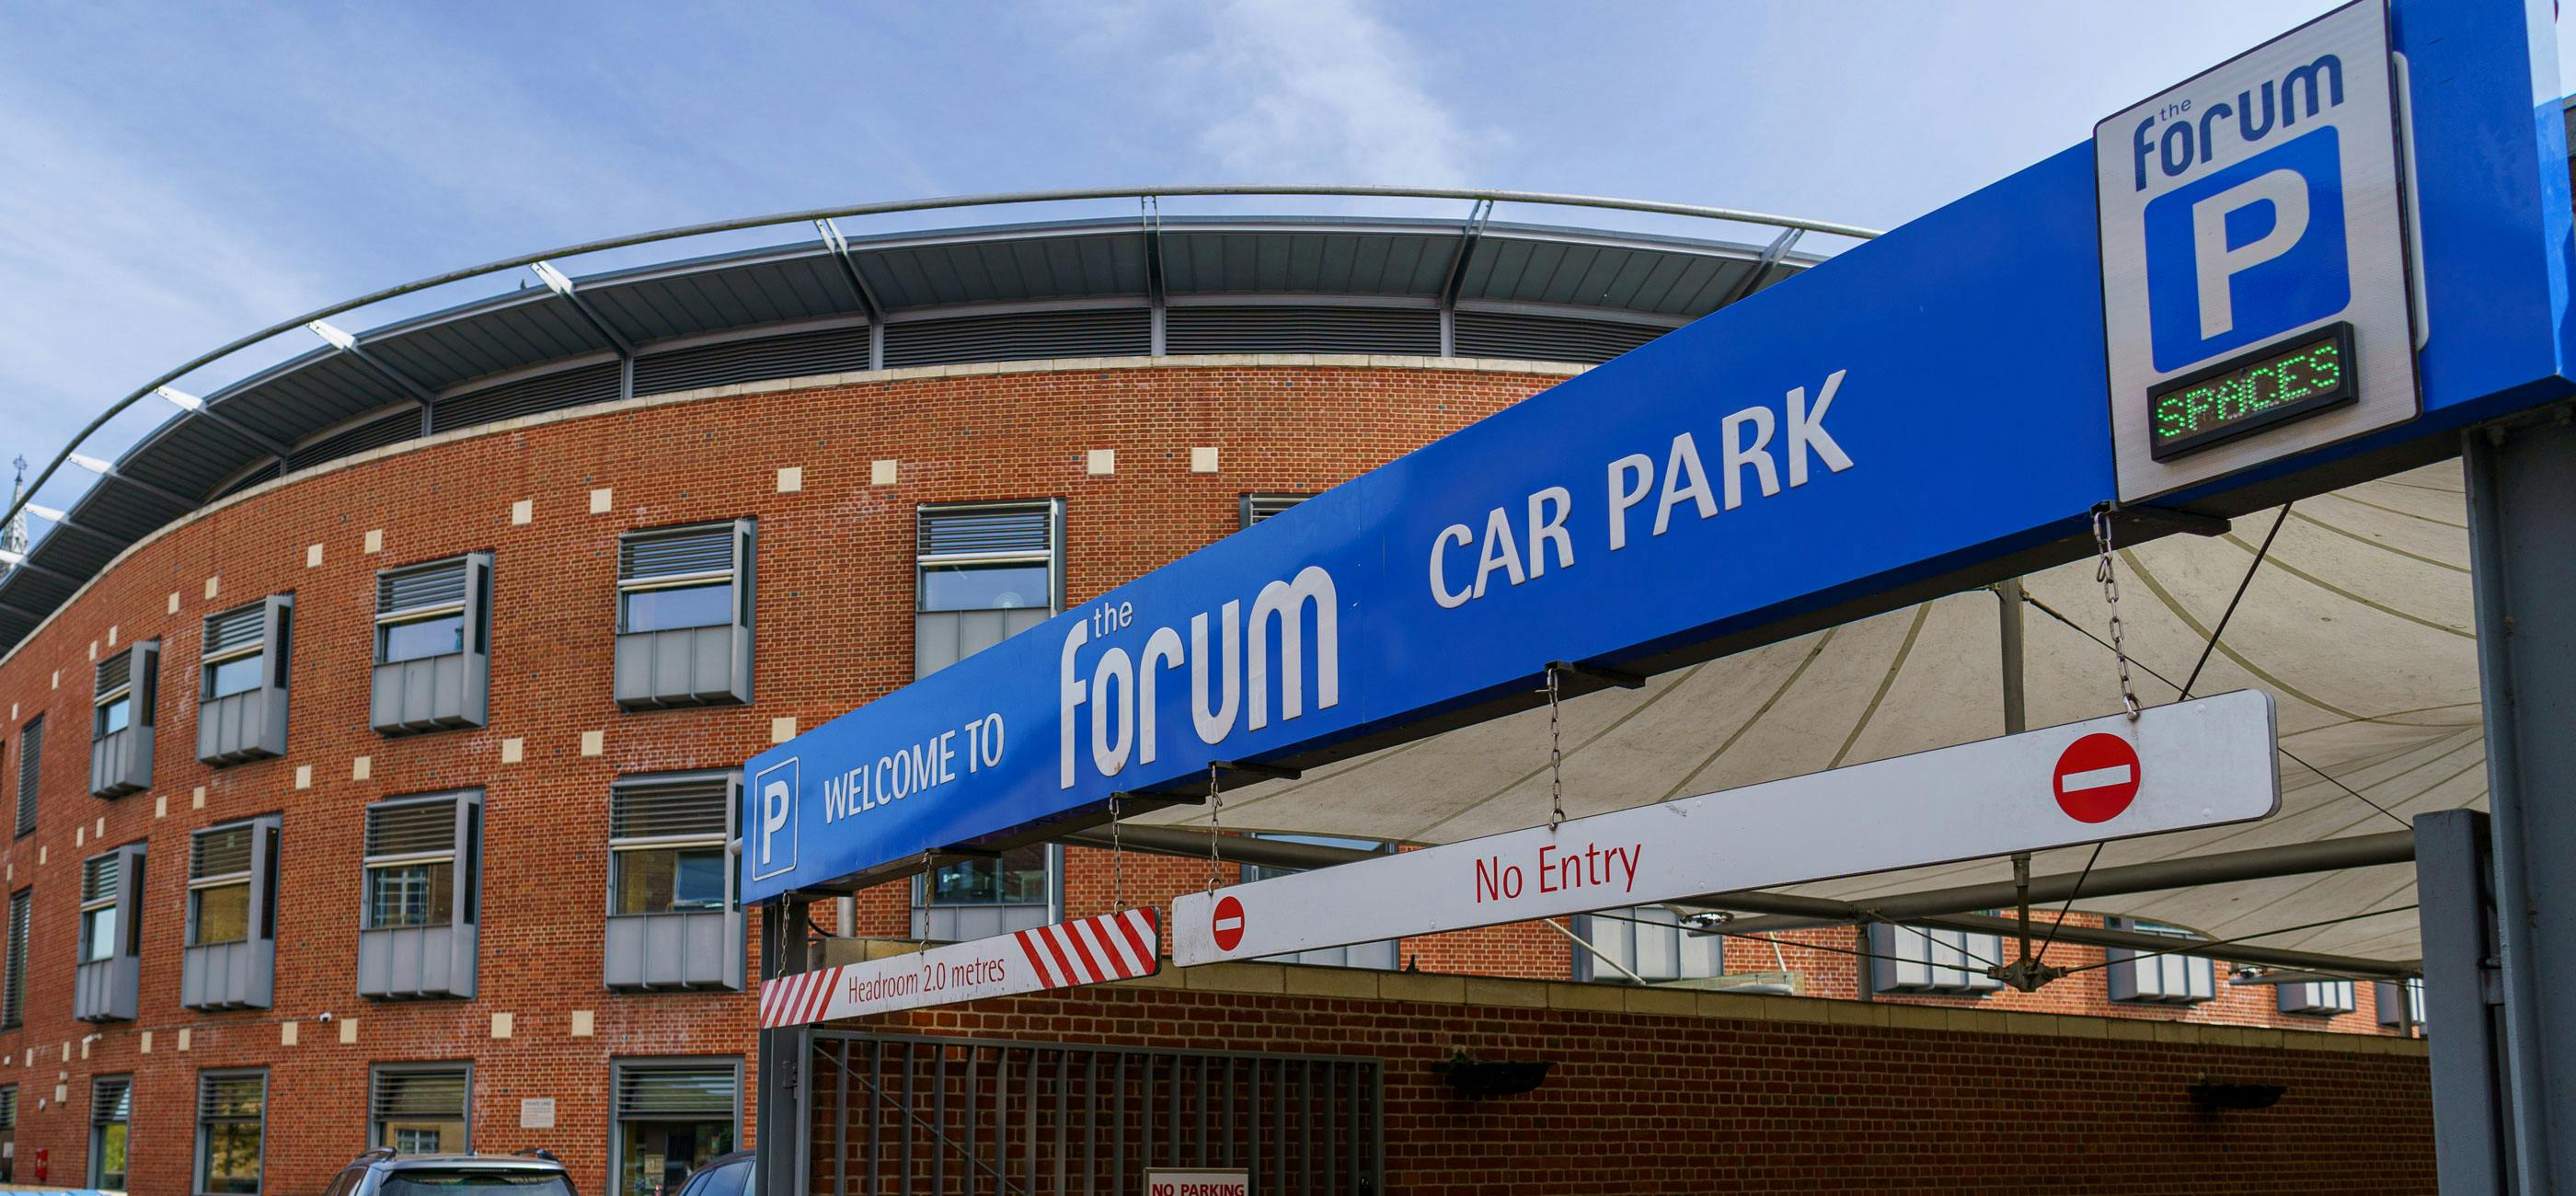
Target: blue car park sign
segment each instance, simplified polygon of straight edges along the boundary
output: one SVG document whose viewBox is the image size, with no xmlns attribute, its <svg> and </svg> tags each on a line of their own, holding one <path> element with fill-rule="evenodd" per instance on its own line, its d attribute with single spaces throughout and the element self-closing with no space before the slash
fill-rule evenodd
<svg viewBox="0 0 2576 1196">
<path fill-rule="evenodd" d="M 2567 376 L 2570 204 L 2547 8 L 2499 0 L 2362 0 L 2104 122 L 2093 144 L 2075 146 L 1831 260 L 760 754 L 746 765 L 742 891 L 754 903 L 869 884 L 917 871 L 932 853 L 1006 847 L 1105 820 L 1110 801 L 1195 800 L 1209 785 L 1337 759 L 1525 707 L 1553 661 L 1599 676 L 1655 673 L 2088 554 L 2091 511 L 2110 501 L 2142 530 L 2225 517 L 2457 452 L 2461 427 L 2576 393 Z"/>
</svg>

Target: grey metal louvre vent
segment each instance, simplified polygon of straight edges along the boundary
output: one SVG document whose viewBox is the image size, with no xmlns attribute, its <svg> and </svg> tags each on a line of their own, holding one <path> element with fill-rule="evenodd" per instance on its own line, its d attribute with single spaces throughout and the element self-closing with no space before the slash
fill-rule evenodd
<svg viewBox="0 0 2576 1196">
<path fill-rule="evenodd" d="M 1243 527 L 1253 526 L 1285 511 L 1304 501 L 1311 496 L 1284 494 L 1244 494 L 1240 503 L 1240 520 Z"/>
<path fill-rule="evenodd" d="M 203 653 L 209 655 L 225 652 L 260 641 L 264 635 L 266 608 L 264 602 L 206 617 Z"/>
<path fill-rule="evenodd" d="M 1175 306 L 1166 312 L 1165 352 L 1176 355 L 1273 352 L 1358 353 L 1436 356 L 1440 348 L 1439 312 L 1429 308 L 1304 305 L 1244 305 L 1236 306 Z"/>
<path fill-rule="evenodd" d="M 620 393 L 620 365 L 613 361 L 541 375 L 450 397 L 444 397 L 432 405 L 431 431 L 439 432 L 580 405 L 616 400 Z"/>
<path fill-rule="evenodd" d="M 11 1084 L 0 1088 L 0 1130 L 14 1130 L 17 1125 L 17 1111 L 18 1089 L 17 1085 Z"/>
<path fill-rule="evenodd" d="M 251 870 L 253 824 L 245 823 L 201 832 L 191 838 L 190 880 L 246 873 Z"/>
<path fill-rule="evenodd" d="M 619 1118 L 658 1118 L 691 1117 L 731 1118 L 735 1111 L 736 1071 L 729 1065 L 700 1066 L 627 1064 L 619 1067 L 613 1101 L 614 1115 Z"/>
<path fill-rule="evenodd" d="M 925 510 L 918 522 L 918 552 L 924 556 L 965 554 L 1044 553 L 1052 549 L 1050 506 L 1042 503 L 991 509 L 962 508 Z"/>
<path fill-rule="evenodd" d="M 456 845 L 455 798 L 443 798 L 395 805 L 375 805 L 367 809 L 364 852 L 367 857 L 393 856 L 454 850 Z"/>
<path fill-rule="evenodd" d="M 885 366 L 895 368 L 976 362 L 1062 358 L 1148 355 L 1151 348 L 1151 313 L 1140 307 L 1016 313 L 888 324 L 885 335 Z"/>
<path fill-rule="evenodd" d="M 264 1112 L 266 1076 L 262 1073 L 236 1074 L 200 1074 L 199 1113 L 202 1119 L 259 1118 Z"/>
<path fill-rule="evenodd" d="M 1670 329 L 1624 322 L 1509 313 L 1460 310 L 1454 316 L 1454 346 L 1457 356 L 1596 364 L 1610 360 L 1663 334 Z"/>
<path fill-rule="evenodd" d="M 421 418 L 417 408 L 411 408 L 354 426 L 297 448 L 285 458 L 287 471 L 301 470 L 333 460 L 414 438 L 421 434 Z"/>
<path fill-rule="evenodd" d="M 82 865 L 81 901 L 85 904 L 98 901 L 112 901 L 118 896 L 122 857 L 119 853 L 111 852 L 86 859 Z"/>
<path fill-rule="evenodd" d="M 16 834 L 21 837 L 32 833 L 36 828 L 43 748 L 44 717 L 40 716 L 25 725 L 20 735 L 16 801 Z"/>
<path fill-rule="evenodd" d="M 380 1070 L 375 1073 L 370 1105 L 372 1116 L 379 1120 L 410 1118 L 457 1118 L 465 1115 L 468 1077 L 463 1067 L 453 1069 L 423 1070 Z"/>
<path fill-rule="evenodd" d="M 637 580 L 731 571 L 734 565 L 733 523 L 727 522 L 651 533 L 634 533 L 620 539 L 620 580 Z"/>
<path fill-rule="evenodd" d="M 99 1077 L 92 1081 L 91 1120 L 97 1123 L 123 1122 L 130 1118 L 131 1076 L 115 1077 Z"/>
<path fill-rule="evenodd" d="M 378 614 L 387 614 L 414 609 L 443 606 L 463 602 L 466 596 L 468 572 L 464 558 L 452 558 L 429 566 L 385 572 L 378 577 Z"/>
<path fill-rule="evenodd" d="M 870 364 L 870 328 L 861 326 L 746 340 L 678 349 L 637 358 L 634 387 L 638 395 L 662 394 L 773 379 L 864 371 Z"/>
<path fill-rule="evenodd" d="M 131 653 L 118 652 L 97 664 L 95 680 L 97 692 L 104 694 L 127 685 L 131 678 Z"/>
<path fill-rule="evenodd" d="M 725 836 L 732 791 L 728 776 L 714 775 L 668 781 L 630 780 L 619 782 L 611 791 L 610 834 L 613 839 L 701 836 Z"/>
</svg>

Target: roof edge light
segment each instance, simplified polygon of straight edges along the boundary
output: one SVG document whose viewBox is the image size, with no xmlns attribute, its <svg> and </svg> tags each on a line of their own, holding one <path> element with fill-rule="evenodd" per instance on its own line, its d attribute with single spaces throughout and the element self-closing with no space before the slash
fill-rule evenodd
<svg viewBox="0 0 2576 1196">
<path fill-rule="evenodd" d="M 155 394 L 183 410 L 194 412 L 202 410 L 204 406 L 204 399 L 165 385 L 155 388 Z"/>
</svg>

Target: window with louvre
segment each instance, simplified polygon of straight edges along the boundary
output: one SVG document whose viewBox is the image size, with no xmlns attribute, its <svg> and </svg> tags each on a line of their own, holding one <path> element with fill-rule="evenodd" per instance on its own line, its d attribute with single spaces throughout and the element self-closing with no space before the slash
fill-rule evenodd
<svg viewBox="0 0 2576 1196">
<path fill-rule="evenodd" d="M 2378 1021 L 2380 1025 L 2404 1029 L 2423 1026 L 2425 1018 L 2424 1002 L 2425 998 L 2424 981 L 2419 977 L 2397 982 L 2375 982 L 2373 987 Z"/>
<path fill-rule="evenodd" d="M 14 1131 L 17 1127 L 18 1086 L 14 1084 L 0 1086 L 0 1131 Z"/>
<path fill-rule="evenodd" d="M 2357 1006 L 2354 982 L 2347 980 L 2285 983 L 2275 985 L 2279 1010 L 2283 1013 L 2325 1017 L 2355 1012 Z"/>
<path fill-rule="evenodd" d="M 919 508 L 917 531 L 916 677 L 924 676 L 1046 620 L 1058 609 L 1061 591 L 1061 503 L 1051 500 Z"/>
<path fill-rule="evenodd" d="M 94 1188 L 121 1191 L 128 1187 L 128 1133 L 131 1116 L 132 1077 L 128 1075 L 94 1077 L 91 1081 L 89 1184 Z"/>
<path fill-rule="evenodd" d="M 196 1161 L 197 1193 L 255 1194 L 261 1191 L 265 1103 L 267 1077 L 265 1071 L 208 1071 L 199 1075 Z"/>
<path fill-rule="evenodd" d="M 734 789 L 730 773 L 698 773 L 678 776 L 627 778 L 613 786 L 610 797 L 611 913 L 638 914 L 715 911 L 729 907 L 731 870 L 727 866 Z"/>
<path fill-rule="evenodd" d="M 1249 528 L 1306 500 L 1310 495 L 1267 493 L 1247 493 L 1240 497 L 1240 526 Z"/>
<path fill-rule="evenodd" d="M 615 694 L 620 706 L 633 709 L 749 702 L 755 526 L 747 519 L 628 533 L 620 539 Z"/>
<path fill-rule="evenodd" d="M 462 557 L 383 572 L 377 578 L 377 664 L 387 664 L 464 652 L 466 645 L 465 611 L 468 605 L 470 573 L 467 558 Z"/>
<path fill-rule="evenodd" d="M 1723 939 L 1687 933 L 1677 914 L 1660 905 L 1602 911 L 1577 918 L 1575 931 L 1591 949 L 1576 952 L 1576 968 L 1579 978 L 1600 982 L 1664 982 L 1715 977 L 1724 972 Z"/>
<path fill-rule="evenodd" d="M 119 932 L 120 890 L 125 856 L 117 851 L 89 857 L 82 862 L 79 959 L 82 963 L 100 962 L 118 955 L 126 937 Z"/>
<path fill-rule="evenodd" d="M 443 927 L 458 919 L 461 907 L 458 873 L 468 835 L 459 816 L 462 796 L 400 799 L 369 806 L 366 813 L 363 870 L 365 874 L 365 929 Z"/>
<path fill-rule="evenodd" d="M 279 827 L 274 817 L 210 827 L 192 834 L 190 848 L 188 946 L 208 946 L 274 937 L 274 875 Z M 267 867 L 254 872 L 263 856 Z"/>
<path fill-rule="evenodd" d="M 1998 934 L 1876 923 L 1867 927 L 1868 966 L 1873 992 L 1975 995 L 2000 989 L 2001 981 L 1984 973 L 2002 957 L 2002 939 Z"/>
<path fill-rule="evenodd" d="M 204 763 L 223 765 L 283 755 L 285 748 L 293 605 L 293 595 L 279 594 L 250 605 L 208 616 L 203 623 L 197 714 L 197 758 Z"/>
<path fill-rule="evenodd" d="M 10 903 L 4 976 L 0 976 L 0 1029 L 13 1029 L 22 1026 L 26 986 L 25 978 L 31 922 L 31 889 L 21 889 L 12 894 Z"/>
<path fill-rule="evenodd" d="M 372 1145 L 405 1154 L 452 1153 L 469 1151 L 470 1065 L 458 1064 L 378 1066 L 372 1075 L 370 1107 Z"/>
<path fill-rule="evenodd" d="M 19 738 L 16 804 L 16 837 L 26 837 L 36 830 L 43 747 L 44 718 L 40 716 L 25 725 Z"/>
<path fill-rule="evenodd" d="M 484 551 L 385 571 L 377 575 L 374 666 L 371 678 L 370 726 L 383 734 L 398 735 L 485 724 L 488 706 L 490 615 L 492 592 L 492 556 Z"/>
<path fill-rule="evenodd" d="M 98 662 L 95 669 L 90 791 L 95 796 L 111 798 L 149 788 L 153 759 L 159 640 L 141 641 Z"/>
<path fill-rule="evenodd" d="M 2120 1002 L 2190 1004 L 2213 1000 L 2216 988 L 2214 963 L 2210 958 L 2176 952 L 2154 953 L 2133 948 L 2107 947 L 2105 954 L 2106 989 L 2110 1000 Z M 2184 929 L 2147 922 L 2113 920 L 2116 929 L 2188 940 L 2199 937 Z"/>
<path fill-rule="evenodd" d="M 684 1059 L 647 1061 L 621 1060 L 613 1063 L 611 1083 L 612 1149 L 611 1167 L 614 1189 L 621 1192 L 677 1191 L 684 1178 L 714 1157 L 733 1150 L 739 1123 L 740 1064 L 735 1060 Z"/>
</svg>

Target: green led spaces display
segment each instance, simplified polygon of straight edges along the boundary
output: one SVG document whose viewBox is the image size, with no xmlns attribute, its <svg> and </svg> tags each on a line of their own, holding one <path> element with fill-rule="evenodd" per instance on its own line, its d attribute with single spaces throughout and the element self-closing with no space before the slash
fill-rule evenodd
<svg viewBox="0 0 2576 1196">
<path fill-rule="evenodd" d="M 2149 393 L 2150 446 L 2152 458 L 2159 461 L 2196 451 L 2258 430 L 2354 401 L 2358 394 L 2355 376 L 2352 325 L 2340 322 L 2265 346 L 2152 388 Z"/>
</svg>

